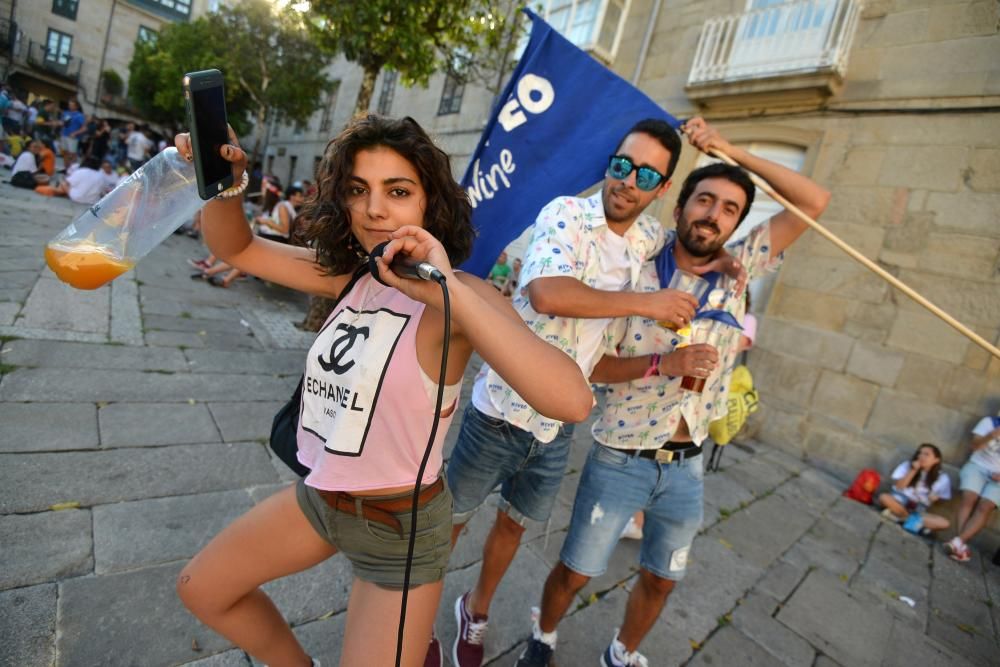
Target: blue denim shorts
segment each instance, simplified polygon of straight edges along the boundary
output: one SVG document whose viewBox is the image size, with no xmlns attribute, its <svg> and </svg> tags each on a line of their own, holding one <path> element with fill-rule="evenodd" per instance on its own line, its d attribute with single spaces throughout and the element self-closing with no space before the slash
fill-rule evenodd
<svg viewBox="0 0 1000 667">
<path fill-rule="evenodd" d="M 514 426 L 503 420 L 483 414 L 470 403 L 466 406 L 457 441 L 448 463 L 446 478 L 454 500 L 453 523 L 465 523 L 499 484 L 502 498 L 501 509 L 522 525 L 525 518 L 542 522 L 548 519 L 566 469 L 573 431 L 573 424 L 564 424 L 551 443 L 541 443 L 531 433 Z"/>
<path fill-rule="evenodd" d="M 972 491 L 1000 507 L 1000 483 L 993 481 L 988 470 L 972 461 L 967 461 L 960 470 L 960 490 L 965 491 Z"/>
<path fill-rule="evenodd" d="M 690 547 L 703 519 L 703 463 L 701 454 L 676 462 L 663 464 L 594 442 L 582 472 L 574 504 L 571 522 L 559 559 L 573 571 L 591 577 L 603 575 L 624 527 L 634 513 L 643 509 L 645 516 L 640 554 L 640 566 L 660 578 L 679 580 L 684 577 Z"/>
</svg>

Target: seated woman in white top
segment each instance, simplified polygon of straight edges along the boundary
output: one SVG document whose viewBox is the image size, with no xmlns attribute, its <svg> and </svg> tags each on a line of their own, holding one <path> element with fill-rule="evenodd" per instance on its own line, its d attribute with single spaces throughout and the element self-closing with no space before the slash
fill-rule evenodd
<svg viewBox="0 0 1000 667">
<path fill-rule="evenodd" d="M 297 215 L 297 211 L 304 201 L 304 195 L 301 188 L 293 185 L 288 187 L 285 192 L 285 199 L 278 202 L 271 211 L 269 216 L 260 216 L 255 220 L 258 224 L 258 235 L 264 238 L 282 243 L 289 243 L 292 230 L 292 224 Z"/>
<path fill-rule="evenodd" d="M 67 196 L 74 202 L 86 204 L 94 204 L 101 198 L 106 191 L 107 182 L 104 175 L 100 170 L 100 161 L 95 158 L 88 158 L 81 166 L 73 170 L 59 185 L 55 186 L 53 196 Z"/>
</svg>

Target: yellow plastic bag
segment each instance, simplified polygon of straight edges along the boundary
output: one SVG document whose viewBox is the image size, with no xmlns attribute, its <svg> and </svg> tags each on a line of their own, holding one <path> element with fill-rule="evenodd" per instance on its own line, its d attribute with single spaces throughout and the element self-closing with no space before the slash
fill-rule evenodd
<svg viewBox="0 0 1000 667">
<path fill-rule="evenodd" d="M 743 427 L 750 414 L 757 411 L 759 398 L 757 391 L 753 388 L 753 378 L 748 368 L 744 365 L 740 365 L 733 369 L 727 401 L 727 414 L 709 424 L 709 434 L 713 441 L 720 445 L 728 444 Z"/>
</svg>

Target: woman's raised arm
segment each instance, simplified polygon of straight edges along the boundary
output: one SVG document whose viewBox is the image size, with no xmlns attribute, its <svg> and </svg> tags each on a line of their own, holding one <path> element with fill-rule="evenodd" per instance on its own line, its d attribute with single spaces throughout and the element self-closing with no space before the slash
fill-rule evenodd
<svg viewBox="0 0 1000 667">
<path fill-rule="evenodd" d="M 315 252 L 310 249 L 273 242 L 254 235 L 248 226 L 243 209 L 241 196 L 225 199 L 213 199 L 208 202 L 202 212 L 202 235 L 207 246 L 218 258 L 236 268 L 265 280 L 307 293 L 335 298 L 350 279 L 349 275 L 328 276 L 316 259 Z M 247 164 L 246 154 L 240 147 L 234 132 L 229 128 L 230 143 L 221 147 L 220 155 L 233 166 L 234 182 L 238 183 L 242 180 Z M 190 162 L 193 158 L 190 135 L 184 132 L 176 136 L 175 144 L 179 152 Z"/>
</svg>

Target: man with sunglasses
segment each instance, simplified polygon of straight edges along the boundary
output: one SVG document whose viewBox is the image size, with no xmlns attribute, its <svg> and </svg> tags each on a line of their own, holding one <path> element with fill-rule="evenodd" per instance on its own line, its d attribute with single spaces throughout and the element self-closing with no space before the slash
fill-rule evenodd
<svg viewBox="0 0 1000 667">
<path fill-rule="evenodd" d="M 677 269 L 697 273 L 711 285 L 690 329 L 695 333 L 687 338 L 644 317 L 630 317 L 615 337 L 617 350 L 598 361 L 590 378 L 596 382 L 609 383 L 606 404 L 592 430 L 595 441 L 581 474 L 569 530 L 557 563 L 547 579 L 532 639 L 516 665 L 520 667 L 548 666 L 555 648 L 556 626 L 588 580 L 604 573 L 621 531 L 635 511 L 645 512 L 639 574 L 629 596 L 622 625 L 600 657 L 604 667 L 645 666 L 647 662 L 637 648 L 658 618 L 676 582 L 684 576 L 690 547 L 703 519 L 702 446 L 706 442 L 709 422 L 723 415 L 746 303 L 741 287 L 730 278 L 704 271 L 749 212 L 755 187 L 743 168 L 715 163 L 693 171 L 683 183 L 674 212 L 676 230 L 667 233 L 664 248 L 643 270 L 638 282 L 640 291 L 657 291 Z M 718 149 L 768 182 L 775 190 L 808 215 L 817 218 L 828 204 L 830 193 L 806 177 L 733 146 L 701 118 L 693 118 L 683 127 L 692 145 L 706 153 Z M 748 278 L 776 269 L 783 252 L 808 226 L 788 211 L 782 211 L 725 249 L 747 270 Z M 706 379 L 702 393 L 684 390 L 682 376 Z"/>
<path fill-rule="evenodd" d="M 643 211 L 666 193 L 682 146 L 676 131 L 660 119 L 646 119 L 633 126 L 610 157 L 603 189 L 589 198 L 558 197 L 540 211 L 525 255 L 519 288 L 513 295 L 513 306 L 525 323 L 541 337 L 573 357 L 587 377 L 604 352 L 610 322 L 629 315 L 686 323 L 693 317 L 698 302 L 688 293 L 664 288 L 642 293 L 636 291 L 641 268 L 663 245 L 664 232 L 659 221 Z M 447 479 L 454 498 L 453 544 L 465 524 L 498 485 L 502 494 L 495 521 L 484 545 L 482 567 L 475 587 L 455 601 L 458 635 L 451 654 L 456 667 L 480 666 L 489 607 L 494 593 L 516 553 L 528 519 L 547 522 L 565 470 L 574 426 L 549 419 L 534 411 L 487 365 L 478 375 L 447 470 Z M 426 664 L 440 664 L 440 647 L 434 638 Z"/>
</svg>

